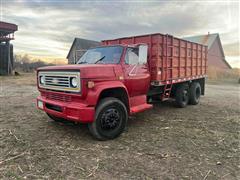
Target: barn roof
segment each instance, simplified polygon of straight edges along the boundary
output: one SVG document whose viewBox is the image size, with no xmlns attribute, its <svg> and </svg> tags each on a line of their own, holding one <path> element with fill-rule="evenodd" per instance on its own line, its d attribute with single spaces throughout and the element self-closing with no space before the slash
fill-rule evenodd
<svg viewBox="0 0 240 180">
<path fill-rule="evenodd" d="M 5 22 L 1 21 L 0 22 L 0 33 L 4 35 L 6 35 L 14 32 L 18 30 L 18 26 L 15 24 Z"/>
<path fill-rule="evenodd" d="M 97 46 L 101 43 L 96 41 L 90 40 L 79 38 L 75 38 L 70 49 L 68 53 L 67 58 L 68 59 L 72 50 L 72 49 L 74 46 L 78 47 L 76 48 L 80 50 L 83 49 L 88 49 L 92 47 Z"/>
<path fill-rule="evenodd" d="M 0 22 L 0 43 L 3 42 L 9 41 L 14 39 L 14 32 L 18 30 L 18 26 L 15 24 L 5 22 L 1 21 Z"/>
<path fill-rule="evenodd" d="M 219 34 L 217 33 L 213 34 L 211 34 L 201 35 L 196 36 L 184 37 L 183 39 L 193 42 L 203 44 L 203 45 L 207 45 L 208 46 L 208 50 L 212 45 L 213 43 L 216 39 L 217 38 L 219 37 Z"/>
<path fill-rule="evenodd" d="M 213 34 L 200 35 L 196 36 L 183 37 L 183 39 L 193 42 L 198 43 L 205 45 L 209 46 L 208 47 L 208 49 L 210 49 L 214 42 L 217 40 L 222 54 L 223 55 L 225 64 L 231 69 L 231 67 L 227 61 L 226 62 L 224 52 L 221 42 L 220 37 L 218 33 L 215 33 Z"/>
</svg>

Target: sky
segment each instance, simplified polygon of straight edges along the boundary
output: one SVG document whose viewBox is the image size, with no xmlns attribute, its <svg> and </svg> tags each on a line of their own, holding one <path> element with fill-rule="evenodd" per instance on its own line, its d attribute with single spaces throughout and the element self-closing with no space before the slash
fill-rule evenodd
<svg viewBox="0 0 240 180">
<path fill-rule="evenodd" d="M 75 37 L 90 39 L 99 41 L 105 39 L 117 38 L 125 36 L 138 35 L 159 32 L 165 34 L 167 33 L 180 38 L 187 36 L 200 35 L 209 33 L 219 33 L 223 46 L 226 58 L 232 67 L 240 67 L 240 54 L 239 43 L 240 39 L 239 18 L 239 1 L 229 0 L 222 1 L 217 0 L 185 1 L 176 1 L 133 0 L 129 2 L 116 0 L 87 1 L 71 0 L 1 0 L 1 20 L 8 22 L 15 23 L 19 26 L 19 30 L 15 33 L 14 48 L 15 53 L 20 54 L 27 54 L 34 58 L 59 63 L 67 62 L 65 59 Z"/>
</svg>

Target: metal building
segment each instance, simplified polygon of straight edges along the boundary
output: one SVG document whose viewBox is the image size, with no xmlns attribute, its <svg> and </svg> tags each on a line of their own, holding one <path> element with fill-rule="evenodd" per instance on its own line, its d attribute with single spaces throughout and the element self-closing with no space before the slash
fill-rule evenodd
<svg viewBox="0 0 240 180">
<path fill-rule="evenodd" d="M 87 50 L 90 48 L 92 48 L 100 45 L 100 42 L 84 39 L 79 38 L 75 38 L 71 47 L 67 56 L 68 62 L 68 64 L 76 64 L 76 63 L 79 59 L 85 52 Z"/>
<path fill-rule="evenodd" d="M 218 33 L 213 34 L 209 34 L 209 33 L 205 35 L 186 37 L 182 39 L 206 45 L 208 46 L 208 66 L 216 67 L 220 69 L 231 69 L 231 67 L 227 61 L 226 61 L 223 48 L 221 42 L 220 37 Z"/>
<path fill-rule="evenodd" d="M 18 30 L 18 26 L 14 24 L 4 22 L 0 21 L 0 75 L 5 75 L 12 74 L 13 70 L 14 61 L 13 54 L 13 46 L 14 45 L 10 44 L 10 40 L 13 40 L 14 38 L 14 32 Z"/>
</svg>

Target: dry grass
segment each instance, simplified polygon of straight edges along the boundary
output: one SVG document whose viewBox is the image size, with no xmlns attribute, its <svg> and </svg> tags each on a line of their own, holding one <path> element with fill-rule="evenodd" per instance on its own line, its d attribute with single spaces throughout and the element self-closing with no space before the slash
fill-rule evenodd
<svg viewBox="0 0 240 180">
<path fill-rule="evenodd" d="M 130 117 L 127 130 L 118 138 L 111 141 L 101 142 L 93 139 L 85 125 L 55 123 L 48 118 L 46 114 L 35 107 L 35 100 L 39 93 L 34 83 L 36 78 L 34 74 L 23 74 L 22 76 L 0 77 L 0 179 L 67 179 L 71 180 L 80 179 L 184 179 L 189 180 L 194 179 L 220 179 L 224 180 L 239 179 L 240 166 L 239 135 L 240 129 L 239 112 L 239 84 L 213 85 L 206 84 L 206 94 L 201 100 L 200 104 L 182 109 L 175 108 L 172 102 L 159 103 L 155 104 L 153 109 L 144 112 Z"/>
<path fill-rule="evenodd" d="M 13 83 L 17 85 L 29 85 L 36 86 L 36 73 L 22 73 L 21 71 L 20 75 L 16 76 L 12 75 L 13 76 L 0 76 L 0 83 L 3 82 L 7 84 L 8 83 Z"/>
<path fill-rule="evenodd" d="M 240 70 L 239 68 L 227 69 L 225 70 L 214 67 L 208 67 L 208 74 L 207 72 L 209 80 L 220 81 L 229 81 L 238 82 L 240 77 Z"/>
</svg>

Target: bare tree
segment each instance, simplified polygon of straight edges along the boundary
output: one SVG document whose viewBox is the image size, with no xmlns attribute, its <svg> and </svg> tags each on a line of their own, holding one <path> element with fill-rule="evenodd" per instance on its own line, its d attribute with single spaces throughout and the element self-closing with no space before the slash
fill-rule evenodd
<svg viewBox="0 0 240 180">
<path fill-rule="evenodd" d="M 23 54 L 25 55 L 14 55 L 14 59 L 15 63 L 14 62 L 14 67 L 16 71 L 28 72 L 32 72 L 38 68 L 40 67 L 47 66 L 51 66 L 55 64 L 53 64 L 44 62 L 39 59 L 38 60 L 34 60 L 30 58 L 28 54 Z"/>
</svg>

